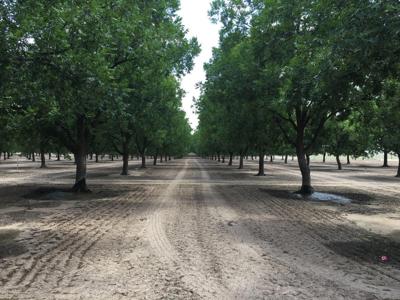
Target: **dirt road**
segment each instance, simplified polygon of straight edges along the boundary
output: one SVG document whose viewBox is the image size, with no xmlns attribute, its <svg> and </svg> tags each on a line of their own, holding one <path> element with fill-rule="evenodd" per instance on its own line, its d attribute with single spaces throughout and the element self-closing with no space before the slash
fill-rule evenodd
<svg viewBox="0 0 400 300">
<path fill-rule="evenodd" d="M 334 189 L 357 197 L 358 202 L 346 207 L 294 199 L 286 191 L 294 184 L 298 184 L 298 173 L 295 168 L 277 164 L 267 169 L 267 178 L 252 177 L 253 170 L 240 172 L 217 163 L 196 158 L 186 158 L 144 171 L 134 170 L 128 178 L 119 178 L 116 171 L 120 163 L 110 163 L 96 168 L 92 166 L 90 182 L 96 192 L 84 199 L 60 199 L 32 202 L 33 210 L 27 210 L 17 202 L 0 207 L 0 299 L 400 299 L 400 246 L 394 239 L 367 229 L 349 220 L 348 215 L 355 210 L 388 209 L 397 215 L 399 206 L 396 182 L 388 182 L 387 186 L 371 185 L 369 179 L 358 178 L 359 187 L 355 187 L 348 177 L 336 177 L 328 170 L 315 171 L 316 185 L 322 189 Z M 42 176 L 15 175 L 11 170 L 0 183 L 0 194 L 11 199 L 14 191 L 26 191 L 48 180 L 53 186 L 62 185 L 71 178 L 71 167 L 59 166 L 42 171 Z M 387 263 L 378 262 L 379 255 L 388 255 L 391 259 Z M 367 209 L 362 197 L 369 200 Z M 370 193 L 360 193 L 370 187 Z M 52 193 L 62 198 L 62 193 Z M 18 186 L 8 187 L 17 182 Z"/>
</svg>

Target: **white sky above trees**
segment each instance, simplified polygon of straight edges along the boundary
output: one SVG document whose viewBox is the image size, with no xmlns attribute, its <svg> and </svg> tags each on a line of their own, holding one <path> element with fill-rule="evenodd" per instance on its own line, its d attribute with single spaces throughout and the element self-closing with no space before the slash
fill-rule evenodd
<svg viewBox="0 0 400 300">
<path fill-rule="evenodd" d="M 208 62 L 212 55 L 212 48 L 218 46 L 219 34 L 219 26 L 211 22 L 208 16 L 208 12 L 212 0 L 181 0 L 181 7 L 180 16 L 182 17 L 184 26 L 189 30 L 189 36 L 196 36 L 201 46 L 202 51 L 195 61 L 195 65 L 193 71 L 182 79 L 182 88 L 187 92 L 183 100 L 183 109 L 185 110 L 193 129 L 197 128 L 198 122 L 198 118 L 192 107 L 193 103 L 193 98 L 198 98 L 199 94 L 199 90 L 195 88 L 198 82 L 204 81 L 205 77 L 205 73 L 203 69 L 203 63 Z"/>
</svg>

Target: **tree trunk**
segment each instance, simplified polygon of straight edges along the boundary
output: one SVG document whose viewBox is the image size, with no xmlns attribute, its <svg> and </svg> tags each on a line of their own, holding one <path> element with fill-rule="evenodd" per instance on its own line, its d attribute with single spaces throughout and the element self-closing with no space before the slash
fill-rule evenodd
<svg viewBox="0 0 400 300">
<path fill-rule="evenodd" d="M 160 163 L 164 162 L 163 161 L 163 154 L 161 154 L 160 157 Z"/>
<path fill-rule="evenodd" d="M 324 152 L 323 155 L 323 163 L 326 163 L 326 152 Z"/>
<path fill-rule="evenodd" d="M 313 194 L 314 190 L 311 184 L 311 177 L 310 168 L 308 164 L 307 163 L 306 154 L 304 148 L 303 140 L 300 136 L 300 139 L 298 139 L 296 147 L 296 151 L 298 162 L 299 167 L 302 175 L 302 185 L 300 190 L 301 191 L 297 192 L 303 195 L 308 195 Z"/>
<path fill-rule="evenodd" d="M 388 160 L 388 151 L 384 150 L 384 162 L 382 167 L 385 168 L 389 167 Z"/>
<path fill-rule="evenodd" d="M 272 163 L 274 160 L 272 154 L 270 157 L 270 162 Z"/>
<path fill-rule="evenodd" d="M 36 159 L 35 154 L 36 153 L 32 152 L 32 162 L 36 162 Z"/>
<path fill-rule="evenodd" d="M 146 157 L 144 152 L 141 156 L 142 160 L 141 164 L 141 168 L 144 169 L 146 168 Z"/>
<path fill-rule="evenodd" d="M 50 152 L 49 151 L 48 156 L 49 160 L 51 160 L 52 156 Z"/>
<path fill-rule="evenodd" d="M 285 159 L 284 163 L 287 164 L 288 162 L 288 156 L 286 153 L 285 158 Z"/>
<path fill-rule="evenodd" d="M 123 160 L 123 165 L 121 174 L 122 176 L 126 176 L 129 175 L 129 170 L 128 172 L 129 164 L 129 153 L 124 151 L 123 156 L 122 154 Z"/>
<path fill-rule="evenodd" d="M 351 163 L 350 159 L 350 155 L 347 155 L 347 164 L 350 165 Z"/>
<path fill-rule="evenodd" d="M 168 156 L 168 160 L 171 161 L 171 156 Z"/>
<path fill-rule="evenodd" d="M 225 155 L 222 155 L 222 163 L 225 163 Z"/>
<path fill-rule="evenodd" d="M 3 160 L 6 160 L 7 159 L 6 152 L 3 152 Z M 1 152 L 0 154 L 1 155 Z M 1 157 L 2 156 L 0 156 L 0 157 Z"/>
<path fill-rule="evenodd" d="M 397 154 L 399 159 L 398 169 L 396 177 L 400 177 L 400 153 Z"/>
<path fill-rule="evenodd" d="M 88 131 L 86 127 L 85 120 L 85 116 L 81 115 L 77 119 L 77 132 L 76 130 L 77 138 L 77 142 L 74 150 L 74 154 L 76 166 L 76 174 L 75 183 L 72 189 L 73 192 L 90 192 L 87 186 L 86 180 L 87 174 L 87 162 L 86 157 L 87 153 Z"/>
<path fill-rule="evenodd" d="M 336 155 L 336 159 L 338 168 L 338 170 L 342 170 L 342 165 L 340 160 L 340 156 L 338 155 Z"/>
<path fill-rule="evenodd" d="M 121 175 L 124 176 L 130 175 L 129 174 L 129 149 L 130 139 L 129 135 L 125 135 L 123 140 L 122 143 L 122 147 L 121 151 L 122 155 L 122 159 L 123 163 Z"/>
<path fill-rule="evenodd" d="M 75 158 L 76 166 L 76 173 L 75 184 L 72 188 L 73 192 L 89 192 L 89 190 L 86 183 L 87 167 L 86 154 L 85 154 L 82 146 L 78 145 L 78 149 L 77 153 L 74 154 Z"/>
<path fill-rule="evenodd" d="M 307 165 L 310 166 L 310 155 L 308 154 L 306 154 Z"/>
<path fill-rule="evenodd" d="M 95 162 L 98 163 L 99 161 L 99 156 L 97 152 L 95 155 Z"/>
<path fill-rule="evenodd" d="M 233 162 L 233 153 L 229 153 L 229 161 L 228 166 L 232 166 Z"/>
<path fill-rule="evenodd" d="M 41 164 L 40 168 L 46 168 L 46 165 L 45 152 L 42 148 L 40 151 Z"/>
<path fill-rule="evenodd" d="M 264 153 L 260 153 L 259 156 L 259 165 L 258 174 L 255 176 L 265 176 L 264 158 Z"/>
<path fill-rule="evenodd" d="M 240 155 L 239 164 L 239 168 L 237 169 L 243 169 L 244 164 L 243 163 L 244 156 L 242 155 Z"/>
<path fill-rule="evenodd" d="M 153 165 L 156 166 L 157 164 L 157 162 L 158 154 L 155 154 L 153 158 L 154 160 L 153 161 Z"/>
<path fill-rule="evenodd" d="M 61 156 L 59 151 L 57 151 L 57 161 L 60 161 L 61 160 L 60 156 Z"/>
<path fill-rule="evenodd" d="M 217 159 L 218 157 L 218 162 L 221 162 L 221 157 L 219 153 L 218 152 Z"/>
</svg>

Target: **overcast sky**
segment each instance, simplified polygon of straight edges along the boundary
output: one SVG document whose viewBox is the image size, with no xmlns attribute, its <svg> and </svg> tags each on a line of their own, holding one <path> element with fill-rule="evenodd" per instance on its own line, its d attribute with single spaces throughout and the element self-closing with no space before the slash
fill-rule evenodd
<svg viewBox="0 0 400 300">
<path fill-rule="evenodd" d="M 193 97 L 198 98 L 199 92 L 196 88 L 196 84 L 205 79 L 205 74 L 203 68 L 203 64 L 209 61 L 212 55 L 212 48 L 218 45 L 219 36 L 218 35 L 219 27 L 216 25 L 211 23 L 208 16 L 208 11 L 212 0 L 181 0 L 181 10 L 180 14 L 183 19 L 183 23 L 189 31 L 189 35 L 197 37 L 202 49 L 201 54 L 196 58 L 194 70 L 182 80 L 182 88 L 186 91 L 186 95 L 183 101 L 183 107 L 190 121 L 192 128 L 196 128 L 198 124 L 198 117 L 193 113 L 194 108 L 190 107 L 193 105 Z"/>
</svg>

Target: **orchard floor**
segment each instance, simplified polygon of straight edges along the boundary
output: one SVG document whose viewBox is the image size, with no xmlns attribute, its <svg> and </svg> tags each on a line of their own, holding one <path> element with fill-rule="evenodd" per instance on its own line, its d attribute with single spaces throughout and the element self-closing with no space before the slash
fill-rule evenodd
<svg viewBox="0 0 400 300">
<path fill-rule="evenodd" d="M 334 164 L 312 162 L 313 184 L 318 191 L 333 193 L 351 198 L 353 202 L 347 205 L 298 199 L 291 193 L 298 188 L 300 178 L 296 163 L 291 161 L 286 165 L 280 160 L 266 164 L 266 177 L 255 177 L 257 161 L 245 161 L 245 170 L 198 158 L 187 158 L 149 167 L 145 170 L 138 169 L 138 161 L 131 162 L 130 177 L 119 176 L 121 162 L 90 163 L 88 180 L 93 193 L 86 195 L 73 195 L 62 190 L 72 186 L 74 166 L 71 162 L 50 162 L 48 169 L 39 169 L 36 163 L 12 160 L 0 163 L 0 299 L 364 299 L 400 299 L 400 179 L 394 177 L 396 168 L 382 169 L 379 161 L 357 161 L 338 172 Z M 385 255 L 390 259 L 386 262 L 380 262 L 379 257 Z M 40 187 L 55 189 L 38 191 Z"/>
</svg>

